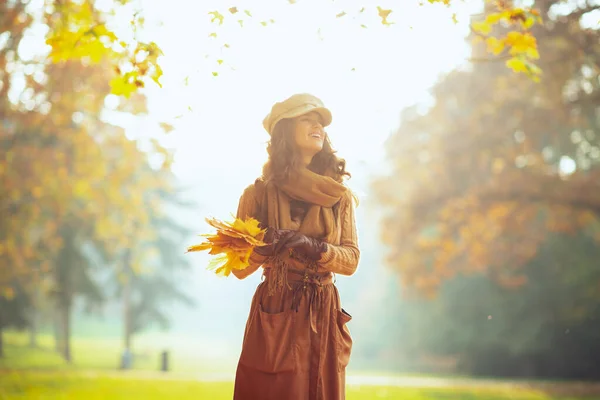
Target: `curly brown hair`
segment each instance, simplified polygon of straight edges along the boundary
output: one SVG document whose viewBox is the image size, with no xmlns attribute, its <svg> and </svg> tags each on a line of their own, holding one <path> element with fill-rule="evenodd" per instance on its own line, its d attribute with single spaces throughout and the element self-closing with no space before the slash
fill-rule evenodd
<svg viewBox="0 0 600 400">
<path fill-rule="evenodd" d="M 265 181 L 283 182 L 289 177 L 290 172 L 301 165 L 301 155 L 295 142 L 293 133 L 294 125 L 294 119 L 283 119 L 276 124 L 274 128 L 269 142 L 267 146 L 268 160 L 263 166 L 262 177 Z M 351 177 L 351 175 L 346 169 L 346 161 L 336 156 L 336 152 L 333 149 L 329 138 L 326 133 L 322 149 L 313 158 L 311 162 L 308 166 L 308 169 L 318 174 L 330 177 L 341 183 L 345 177 Z"/>
</svg>

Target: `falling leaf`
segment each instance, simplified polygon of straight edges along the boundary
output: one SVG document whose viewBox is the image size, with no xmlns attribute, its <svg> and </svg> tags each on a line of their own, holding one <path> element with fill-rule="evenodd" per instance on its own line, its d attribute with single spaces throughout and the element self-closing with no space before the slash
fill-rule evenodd
<svg viewBox="0 0 600 400">
<path fill-rule="evenodd" d="M 336 18 L 340 18 L 348 14 L 344 11 L 343 12 L 336 14 Z"/>
<path fill-rule="evenodd" d="M 220 66 L 221 65 L 223 64 L 223 60 L 222 59 L 218 59 L 217 62 Z"/>
<path fill-rule="evenodd" d="M 214 71 L 213 70 L 212 74 L 215 78 L 216 77 L 218 76 L 218 72 Z"/>
<path fill-rule="evenodd" d="M 217 38 L 217 33 L 215 32 L 213 32 L 209 34 L 209 37 L 216 38 Z"/>
<path fill-rule="evenodd" d="M 266 27 L 267 26 L 267 22 L 263 21 L 260 22 L 261 25 Z"/>
<path fill-rule="evenodd" d="M 169 133 L 174 130 L 174 128 L 171 124 L 164 122 L 160 122 L 159 124 L 161 128 L 162 128 L 165 133 Z"/>
<path fill-rule="evenodd" d="M 385 25 L 391 25 L 394 23 L 390 23 L 387 19 L 391 13 L 393 11 L 390 9 L 384 9 L 379 6 L 377 6 L 378 14 L 379 16 L 382 20 L 382 24 Z"/>
<path fill-rule="evenodd" d="M 232 7 L 227 10 L 232 14 L 236 14 L 238 11 L 237 7 Z"/>
<path fill-rule="evenodd" d="M 217 11 L 212 11 L 207 13 L 210 15 L 212 15 L 211 22 L 213 22 L 217 21 L 219 25 L 222 25 L 224 20 L 224 16 L 220 13 Z"/>
<path fill-rule="evenodd" d="M 248 17 L 252 17 L 252 16 L 249 10 L 244 10 L 244 12 Z"/>
<path fill-rule="evenodd" d="M 458 24 L 459 21 L 458 21 L 456 13 L 453 13 L 452 16 L 452 20 L 454 24 Z"/>
</svg>

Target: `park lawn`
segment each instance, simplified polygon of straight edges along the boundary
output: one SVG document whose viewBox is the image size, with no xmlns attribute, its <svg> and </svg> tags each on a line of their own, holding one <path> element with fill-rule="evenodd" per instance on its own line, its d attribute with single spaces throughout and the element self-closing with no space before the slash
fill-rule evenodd
<svg viewBox="0 0 600 400">
<path fill-rule="evenodd" d="M 10 331 L 4 333 L 5 350 L 5 357 L 0 359 L 0 369 L 31 369 L 62 370 L 113 370 L 118 369 L 122 344 L 120 340 L 112 338 L 86 337 L 73 337 L 71 344 L 72 363 L 67 363 L 54 349 L 54 339 L 51 334 L 38 334 L 38 348 L 31 348 L 28 344 L 29 340 L 27 335 L 19 332 Z M 235 360 L 221 359 L 217 357 L 204 358 L 196 356 L 203 353 L 195 348 L 172 347 L 170 353 L 169 370 L 175 372 L 189 372 L 206 373 L 225 372 L 235 368 Z M 143 346 L 146 354 L 136 357 L 133 366 L 134 370 L 155 371 L 159 369 L 161 347 L 154 345 Z M 193 342 L 191 338 L 184 338 L 180 342 Z"/>
<path fill-rule="evenodd" d="M 102 373 L 80 373 L 72 371 L 53 372 L 45 371 L 22 371 L 0 371 L 0 400 L 17 399 L 37 400 L 72 399 L 98 400 L 103 399 L 143 399 L 147 400 L 172 398 L 180 400 L 199 399 L 223 400 L 232 398 L 233 382 L 205 382 L 190 380 L 173 379 L 166 375 L 160 378 L 150 376 L 146 379 L 138 377 L 119 376 L 107 376 Z M 513 388 L 509 389 L 489 388 L 407 388 L 372 386 L 348 386 L 347 399 L 354 400 L 387 399 L 416 400 L 575 400 L 592 399 L 592 397 L 556 397 L 538 390 Z"/>
<path fill-rule="evenodd" d="M 214 358 L 208 362 L 189 355 L 185 357 L 184 351 L 177 349 L 172 353 L 172 370 L 168 373 L 158 373 L 158 351 L 152 351 L 155 355 L 145 360 L 138 360 L 134 365 L 135 370 L 124 372 L 116 370 L 120 346 L 118 341 L 99 338 L 73 338 L 74 363 L 68 364 L 52 349 L 52 338 L 48 335 L 39 335 L 39 349 L 28 348 L 26 336 L 18 333 L 5 334 L 5 357 L 0 360 L 0 399 L 49 399 L 149 399 L 232 399 L 233 384 L 229 379 L 201 380 L 196 378 L 233 370 L 235 365 L 216 365 Z M 387 399 L 420 400 L 590 400 L 600 398 L 596 396 L 581 397 L 552 395 L 543 389 L 509 384 L 509 386 L 481 384 L 474 386 L 472 382 L 455 378 L 456 385 L 445 387 L 401 387 L 347 384 L 347 400 Z"/>
</svg>

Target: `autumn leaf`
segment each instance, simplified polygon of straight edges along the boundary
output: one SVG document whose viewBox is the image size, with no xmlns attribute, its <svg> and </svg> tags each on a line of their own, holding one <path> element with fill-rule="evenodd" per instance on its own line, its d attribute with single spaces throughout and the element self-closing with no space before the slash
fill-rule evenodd
<svg viewBox="0 0 600 400">
<path fill-rule="evenodd" d="M 187 252 L 208 251 L 210 255 L 214 255 L 209 264 L 208 269 L 213 270 L 219 275 L 228 276 L 233 268 L 240 270 L 246 268 L 249 263 L 249 258 L 255 246 L 261 246 L 266 244 L 262 241 L 266 230 L 261 229 L 257 220 L 253 218 L 249 218 L 244 220 L 236 218 L 231 222 L 225 222 L 212 218 L 206 218 L 207 223 L 216 229 L 216 234 L 202 234 L 207 240 L 202 243 L 188 247 Z"/>
<path fill-rule="evenodd" d="M 236 14 L 238 11 L 237 7 L 232 7 L 227 10 L 232 14 Z"/>
<path fill-rule="evenodd" d="M 344 11 L 342 12 L 341 12 L 337 14 L 336 13 L 336 18 L 340 18 L 348 14 Z"/>
<path fill-rule="evenodd" d="M 486 40 L 487 47 L 489 52 L 493 53 L 495 55 L 499 55 L 504 50 L 504 46 L 505 46 L 504 40 L 499 40 L 498 38 L 494 37 L 488 37 Z"/>
<path fill-rule="evenodd" d="M 385 25 L 391 25 L 394 23 L 391 23 L 387 20 L 392 11 L 393 10 L 388 9 L 384 9 L 379 6 L 377 6 L 378 14 L 382 21 L 382 24 Z"/>
<path fill-rule="evenodd" d="M 489 23 L 485 22 L 476 22 L 472 23 L 472 29 L 476 32 L 484 35 L 488 35 L 491 31 L 492 27 Z"/>
<path fill-rule="evenodd" d="M 137 75 L 133 73 L 129 73 L 125 75 L 116 76 L 110 81 L 111 93 L 117 95 L 122 95 L 128 98 L 138 89 L 138 85 L 136 85 L 136 81 L 131 79 Z"/>
<path fill-rule="evenodd" d="M 212 22 L 214 23 L 216 20 L 219 25 L 222 25 L 224 20 L 224 17 L 220 12 L 216 11 L 212 11 L 207 13 L 212 16 L 211 21 Z"/>
<path fill-rule="evenodd" d="M 171 124 L 164 122 L 160 122 L 159 124 L 161 128 L 162 128 L 165 133 L 169 133 L 174 130 L 174 128 Z"/>
</svg>

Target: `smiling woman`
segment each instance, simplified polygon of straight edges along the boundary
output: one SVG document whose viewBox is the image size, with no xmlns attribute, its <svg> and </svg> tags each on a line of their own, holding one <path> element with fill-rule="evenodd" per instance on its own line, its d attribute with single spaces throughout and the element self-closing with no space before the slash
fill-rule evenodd
<svg viewBox="0 0 600 400">
<path fill-rule="evenodd" d="M 359 257 L 352 196 L 343 183 L 343 178 L 350 175 L 345 171 L 345 162 L 335 155 L 324 129 L 332 120 L 331 114 L 318 98 L 307 94 L 298 94 L 274 105 L 262 123 L 271 136 L 268 147 L 269 158 L 263 169 L 263 176 L 245 190 L 239 202 L 238 218 L 255 217 L 266 230 L 265 246 L 255 248 L 247 269 L 232 271 L 240 279 L 247 277 L 262 266 L 265 280 L 259 284 L 252 302 L 236 376 L 234 399 L 289 399 L 294 400 L 345 399 L 345 372 L 352 346 L 352 339 L 346 325 L 352 317 L 342 309 L 339 294 L 333 282 L 333 274 L 352 275 L 357 268 Z"/>
</svg>

